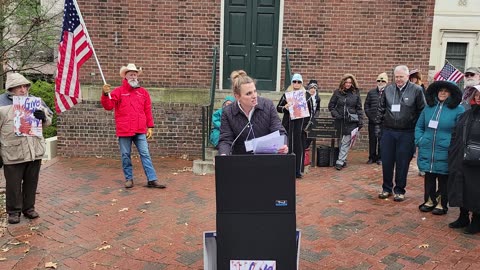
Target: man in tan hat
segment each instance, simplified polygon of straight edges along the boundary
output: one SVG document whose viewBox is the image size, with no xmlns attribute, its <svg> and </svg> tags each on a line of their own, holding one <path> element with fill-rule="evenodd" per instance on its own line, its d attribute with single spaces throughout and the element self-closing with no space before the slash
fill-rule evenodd
<svg viewBox="0 0 480 270">
<path fill-rule="evenodd" d="M 369 120 L 368 130 L 369 138 L 369 156 L 367 164 L 371 164 L 375 162 L 379 165 L 381 165 L 380 142 L 381 136 L 381 132 L 377 130 L 378 135 L 375 134 L 375 117 L 376 119 L 379 103 L 379 101 L 388 82 L 388 75 L 384 72 L 377 76 L 377 87 L 369 91 L 365 100 L 364 107 L 365 112 Z M 376 127 L 379 129 L 380 125 Z"/>
<path fill-rule="evenodd" d="M 4 164 L 4 173 L 6 181 L 6 208 L 8 215 L 8 222 L 11 224 L 19 223 L 21 212 L 27 219 L 34 219 L 40 216 L 35 210 L 36 192 L 41 164 L 41 160 L 45 151 L 43 136 L 20 136 L 14 132 L 15 118 L 13 107 L 13 96 L 29 96 L 29 91 L 31 83 L 25 77 L 18 73 L 8 73 L 6 83 L 6 92 L 0 96 L 0 131 L 1 153 L 0 167 Z M 41 120 L 43 126 L 49 126 L 52 121 L 52 113 L 42 100 L 40 108 L 34 111 L 33 115 L 36 119 Z"/>
<path fill-rule="evenodd" d="M 114 109 L 116 128 L 116 132 L 119 142 L 123 171 L 126 180 L 125 185 L 126 188 L 132 188 L 134 184 L 133 179 L 133 173 L 131 157 L 131 146 L 133 142 L 136 146 L 147 178 L 147 187 L 152 188 L 164 188 L 167 186 L 159 183 L 157 177 L 149 152 L 147 140 L 152 138 L 154 124 L 151 106 L 151 101 L 150 96 L 147 90 L 140 86 L 138 78 L 142 71 L 133 64 L 129 64 L 126 66 L 122 66 L 120 70 L 120 75 L 123 79 L 121 86 L 111 91 L 110 85 L 106 84 L 103 87 L 103 94 L 101 97 L 101 104 L 106 110 L 110 110 Z"/>
</svg>

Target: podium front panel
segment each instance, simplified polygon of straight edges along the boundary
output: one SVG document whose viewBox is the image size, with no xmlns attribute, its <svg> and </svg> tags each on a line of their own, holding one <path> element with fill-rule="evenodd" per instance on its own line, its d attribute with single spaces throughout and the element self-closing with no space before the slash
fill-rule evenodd
<svg viewBox="0 0 480 270">
<path fill-rule="evenodd" d="M 233 155 L 231 156 L 216 156 L 215 162 L 216 182 L 216 193 L 217 213 L 250 213 L 254 212 L 263 213 L 277 212 L 290 213 L 295 213 L 295 155 Z"/>
<path fill-rule="evenodd" d="M 297 254 L 296 237 L 296 221 L 295 214 L 291 213 L 273 213 L 269 214 L 217 214 L 217 269 L 230 269 L 230 260 L 269 260 L 276 261 L 277 270 L 292 270 L 296 269 L 296 258 Z"/>
</svg>

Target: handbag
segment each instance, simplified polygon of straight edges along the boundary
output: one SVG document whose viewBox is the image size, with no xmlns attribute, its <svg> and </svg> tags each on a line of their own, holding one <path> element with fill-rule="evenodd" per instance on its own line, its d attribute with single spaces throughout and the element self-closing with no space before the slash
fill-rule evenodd
<svg viewBox="0 0 480 270">
<path fill-rule="evenodd" d="M 479 143 L 472 141 L 468 141 L 467 125 L 469 118 L 470 114 L 466 120 L 463 129 L 464 154 L 463 157 L 463 164 L 471 166 L 480 166 L 480 143 Z"/>
<path fill-rule="evenodd" d="M 358 114 L 353 114 L 349 113 L 348 109 L 346 108 L 346 104 L 347 98 L 345 98 L 345 101 L 344 110 L 347 114 L 346 117 L 346 121 L 349 123 L 357 123 L 359 122 L 359 118 Z"/>
</svg>

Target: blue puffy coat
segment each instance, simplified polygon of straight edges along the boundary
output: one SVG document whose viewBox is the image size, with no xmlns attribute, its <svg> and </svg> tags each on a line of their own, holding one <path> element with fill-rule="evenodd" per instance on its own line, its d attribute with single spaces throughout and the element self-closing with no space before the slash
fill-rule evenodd
<svg viewBox="0 0 480 270">
<path fill-rule="evenodd" d="M 213 113 L 212 118 L 213 127 L 210 134 L 210 141 L 214 147 L 217 147 L 219 140 L 220 134 L 220 130 L 222 114 L 223 108 L 227 105 L 224 105 L 228 102 L 226 101 L 235 102 L 235 98 L 232 96 L 226 96 L 222 104 L 222 108 L 219 109 Z"/>
<path fill-rule="evenodd" d="M 450 143 L 453 130 L 459 118 L 464 112 L 463 106 L 459 106 L 461 99 L 461 91 L 453 83 L 442 81 L 444 82 L 435 82 L 428 87 L 426 97 L 427 104 L 421 114 L 417 122 L 415 130 L 415 142 L 419 149 L 417 161 L 418 167 L 420 171 L 448 175 L 448 150 Z M 438 99 L 438 91 L 443 88 L 447 88 L 450 93 L 450 97 L 441 104 Z M 436 129 L 428 126 L 431 120 L 438 120 L 438 125 Z"/>
</svg>

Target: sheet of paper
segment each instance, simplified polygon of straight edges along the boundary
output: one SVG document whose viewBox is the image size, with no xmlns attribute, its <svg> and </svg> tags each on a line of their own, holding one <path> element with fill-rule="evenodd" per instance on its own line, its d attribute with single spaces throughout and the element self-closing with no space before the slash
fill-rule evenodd
<svg viewBox="0 0 480 270">
<path fill-rule="evenodd" d="M 359 131 L 358 127 L 356 128 L 353 130 L 352 130 L 351 134 L 351 138 L 350 147 L 353 147 L 355 143 L 358 136 Z"/>
<path fill-rule="evenodd" d="M 285 145 L 285 135 L 280 135 L 279 130 L 271 133 L 264 136 L 253 139 L 245 142 L 247 152 L 252 151 L 255 153 L 277 153 L 279 148 Z"/>
</svg>

